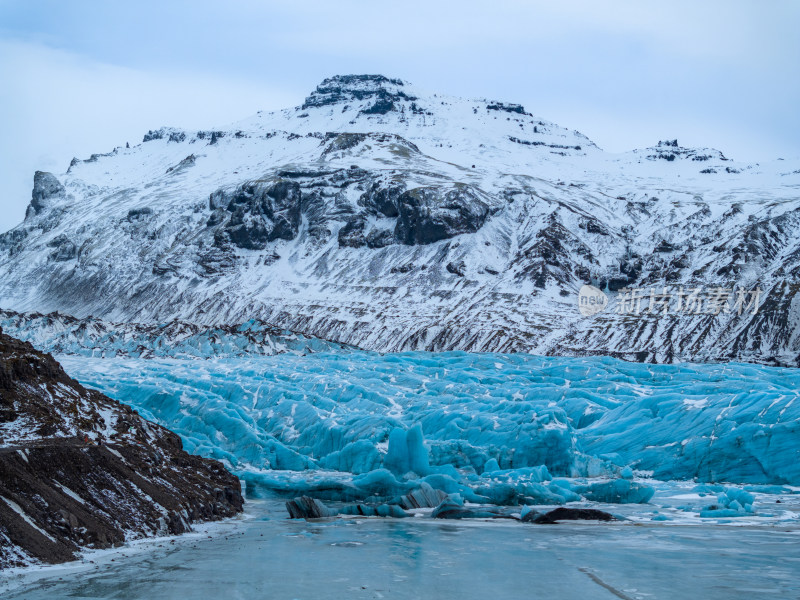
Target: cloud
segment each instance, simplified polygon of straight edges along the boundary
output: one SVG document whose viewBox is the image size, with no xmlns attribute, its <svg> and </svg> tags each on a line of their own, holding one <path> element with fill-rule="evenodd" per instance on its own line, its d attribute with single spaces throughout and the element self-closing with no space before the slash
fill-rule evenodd
<svg viewBox="0 0 800 600">
<path fill-rule="evenodd" d="M 45 0 L 34 3 L 10 0 L 0 3 L 0 113 L 6 116 L 0 143 L 0 192 L 5 210 L 0 213 L 0 231 L 22 219 L 35 168 L 63 172 L 72 156 L 87 156 L 139 138 L 146 129 L 167 125 L 189 128 L 219 127 L 259 111 L 296 105 L 323 77 L 338 73 L 380 73 L 405 79 L 433 92 L 520 102 L 535 114 L 586 134 L 606 150 L 618 152 L 653 144 L 660 138 L 677 138 L 684 144 L 717 147 L 736 159 L 752 161 L 800 155 L 800 76 L 800 38 L 794 31 L 800 16 L 800 3 L 789 0 L 755 3 L 742 0 L 646 2 L 639 0 L 542 2 L 529 0 L 365 2 L 356 0 L 288 2 L 184 0 L 167 3 L 145 0 L 135 3 Z"/>
<path fill-rule="evenodd" d="M 45 170 L 63 174 L 73 156 L 86 157 L 93 153 L 109 151 L 116 146 L 140 142 L 143 133 L 152 128 L 168 125 L 190 128 L 206 128 L 225 124 L 260 110 L 270 110 L 297 103 L 303 95 L 255 82 L 190 72 L 146 71 L 106 64 L 65 51 L 22 42 L 0 41 L 0 78 L 4 86 L 0 94 L 0 111 L 11 118 L 4 119 L 3 134 L 0 144 L 0 179 L 4 210 L 0 212 L 0 231 L 5 231 L 21 221 L 30 196 L 34 170 Z"/>
</svg>

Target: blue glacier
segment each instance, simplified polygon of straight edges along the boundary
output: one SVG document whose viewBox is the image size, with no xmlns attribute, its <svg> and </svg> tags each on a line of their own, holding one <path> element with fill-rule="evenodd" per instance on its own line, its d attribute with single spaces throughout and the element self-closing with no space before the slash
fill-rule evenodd
<svg viewBox="0 0 800 600">
<path fill-rule="evenodd" d="M 424 353 L 381 354 L 350 351 L 200 360 L 59 357 L 68 372 L 85 385 L 99 389 L 179 433 L 189 452 L 220 459 L 246 482 L 250 493 L 309 494 L 328 501 L 394 503 L 423 484 L 471 503 L 519 506 L 584 501 L 621 504 L 649 502 L 656 491 L 652 480 L 687 480 L 709 484 L 749 484 L 768 494 L 769 487 L 800 484 L 800 370 L 740 364 L 712 365 L 657 365 L 630 363 L 610 358 L 555 358 L 516 354 Z M 720 517 L 750 513 L 753 503 L 746 491 L 728 493 L 729 485 L 692 509 Z"/>
</svg>

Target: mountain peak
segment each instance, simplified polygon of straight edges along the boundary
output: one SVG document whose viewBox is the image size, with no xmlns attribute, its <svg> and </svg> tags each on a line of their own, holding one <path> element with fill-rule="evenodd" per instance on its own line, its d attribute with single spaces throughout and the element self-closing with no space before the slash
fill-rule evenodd
<svg viewBox="0 0 800 600">
<path fill-rule="evenodd" d="M 369 105 L 363 110 L 377 114 L 384 114 L 395 108 L 395 103 L 403 100 L 412 101 L 416 99 L 401 89 L 408 84 L 400 79 L 390 78 L 380 75 L 361 74 L 359 75 L 337 75 L 323 80 L 305 100 L 302 109 L 317 108 L 332 105 L 356 102 Z"/>
</svg>

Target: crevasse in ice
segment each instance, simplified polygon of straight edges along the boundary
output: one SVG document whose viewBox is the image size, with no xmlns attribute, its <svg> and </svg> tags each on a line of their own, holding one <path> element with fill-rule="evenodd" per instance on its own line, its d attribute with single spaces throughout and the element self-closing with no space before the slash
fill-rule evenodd
<svg viewBox="0 0 800 600">
<path fill-rule="evenodd" d="M 453 353 L 377 354 L 357 351 L 202 361 L 118 359 L 106 360 L 69 356 L 60 357 L 69 373 L 180 433 L 188 451 L 223 460 L 251 486 L 338 500 L 391 499 L 417 488 L 423 482 L 471 502 L 502 504 L 562 503 L 583 498 L 603 502 L 648 502 L 654 491 L 632 477 L 643 472 L 655 478 L 759 484 L 800 483 L 800 371 L 750 365 L 653 365 L 629 363 L 609 358 L 556 358 L 516 355 Z M 725 497 L 714 510 L 746 511 L 747 498 Z"/>
</svg>

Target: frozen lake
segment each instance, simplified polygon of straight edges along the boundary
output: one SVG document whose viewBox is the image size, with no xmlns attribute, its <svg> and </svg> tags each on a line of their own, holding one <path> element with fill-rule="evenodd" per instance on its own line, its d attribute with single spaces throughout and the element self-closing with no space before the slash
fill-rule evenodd
<svg viewBox="0 0 800 600">
<path fill-rule="evenodd" d="M 17 588 L 2 595 L 6 599 L 99 598 L 140 599 L 243 598 L 307 599 L 316 598 L 524 598 L 597 599 L 743 599 L 800 597 L 800 529 L 796 525 L 766 526 L 710 524 L 696 525 L 652 523 L 567 523 L 548 526 L 503 522 L 360 518 L 313 522 L 289 521 L 282 502 L 275 500 L 250 501 L 244 519 L 198 528 L 198 534 L 95 555 L 93 564 L 54 568 L 11 581 Z"/>
</svg>

